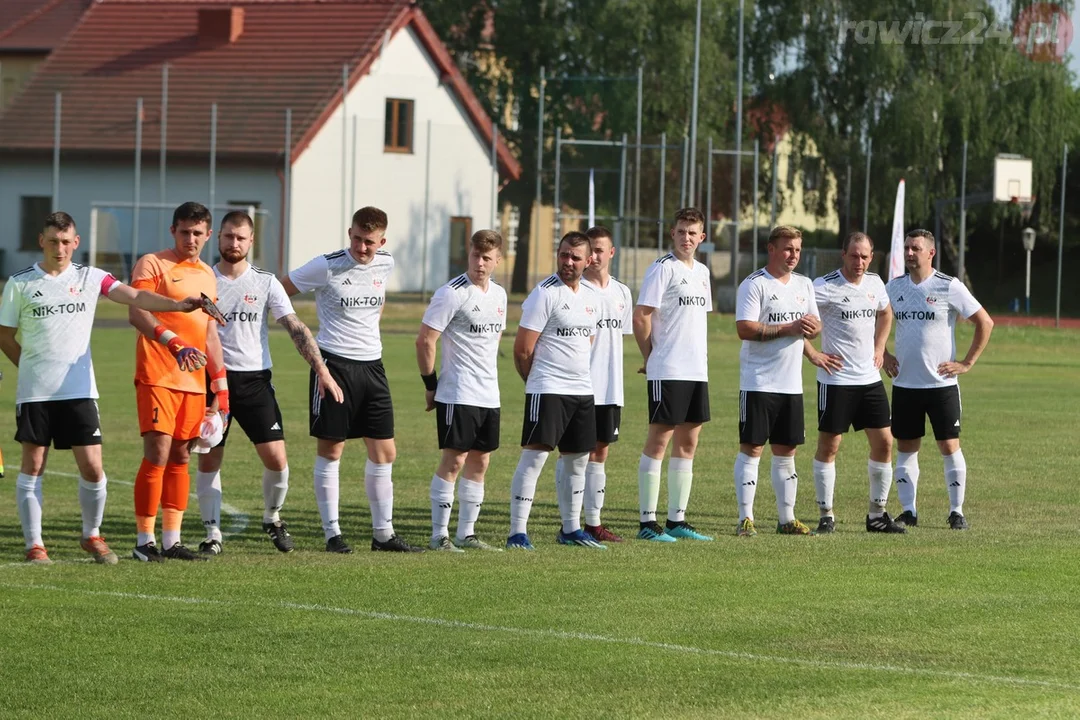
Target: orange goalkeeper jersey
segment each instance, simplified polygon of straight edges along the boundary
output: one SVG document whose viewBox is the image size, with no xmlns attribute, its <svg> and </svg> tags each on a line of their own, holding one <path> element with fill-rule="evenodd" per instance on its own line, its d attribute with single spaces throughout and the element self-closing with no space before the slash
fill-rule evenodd
<svg viewBox="0 0 1080 720">
<path fill-rule="evenodd" d="M 136 289 L 153 291 L 176 301 L 203 293 L 217 301 L 215 276 L 211 267 L 197 258 L 191 260 L 181 259 L 172 248 L 142 256 L 133 269 L 131 286 Z M 166 346 L 148 338 L 140 333 L 137 340 L 135 382 L 186 392 L 206 394 L 205 371 L 185 372 L 180 369 L 175 358 Z M 214 322 L 205 312 L 197 311 L 190 313 L 169 312 L 153 314 L 159 324 L 172 331 L 187 345 L 205 353 L 208 323 Z"/>
</svg>

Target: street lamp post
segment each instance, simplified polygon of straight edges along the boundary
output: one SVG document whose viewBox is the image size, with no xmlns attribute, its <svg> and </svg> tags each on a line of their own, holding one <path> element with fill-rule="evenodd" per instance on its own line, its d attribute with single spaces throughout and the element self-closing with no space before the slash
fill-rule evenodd
<svg viewBox="0 0 1080 720">
<path fill-rule="evenodd" d="M 1031 266 L 1031 254 L 1035 245 L 1036 231 L 1030 227 L 1022 229 L 1022 241 L 1026 257 L 1025 280 L 1025 314 L 1030 314 L 1030 288 Z"/>
</svg>

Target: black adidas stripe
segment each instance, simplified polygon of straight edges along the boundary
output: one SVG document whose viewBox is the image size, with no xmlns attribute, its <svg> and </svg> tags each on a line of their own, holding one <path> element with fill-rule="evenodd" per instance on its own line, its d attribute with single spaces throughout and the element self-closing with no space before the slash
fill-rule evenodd
<svg viewBox="0 0 1080 720">
<path fill-rule="evenodd" d="M 29 267 L 24 269 L 12 275 L 11 278 L 15 278 L 27 273 L 31 272 L 35 269 L 33 265 Z"/>
<path fill-rule="evenodd" d="M 340 250 L 335 252 L 326 254 L 323 256 L 327 259 L 334 259 L 342 257 L 346 254 L 346 250 Z"/>
</svg>

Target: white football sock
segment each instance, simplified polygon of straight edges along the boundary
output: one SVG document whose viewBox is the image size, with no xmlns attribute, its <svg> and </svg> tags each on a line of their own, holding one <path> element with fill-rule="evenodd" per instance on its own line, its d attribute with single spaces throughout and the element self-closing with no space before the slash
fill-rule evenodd
<svg viewBox="0 0 1080 720">
<path fill-rule="evenodd" d="M 789 523 L 795 520 L 794 509 L 797 495 L 798 477 L 796 470 L 794 457 L 773 456 L 771 462 L 771 479 L 776 498 L 778 521 L 781 525 Z"/>
<path fill-rule="evenodd" d="M 589 452 L 564 454 L 559 459 L 562 464 L 561 478 L 557 474 L 557 495 L 562 523 L 562 533 L 568 534 L 581 530 L 581 512 L 584 499 L 586 479 L 585 474 L 588 462 Z"/>
<path fill-rule="evenodd" d="M 34 545 L 43 546 L 42 527 L 43 490 L 40 476 L 32 476 L 20 472 L 16 481 L 16 498 L 19 515 L 23 531 L 25 544 L 28 550 Z"/>
<path fill-rule="evenodd" d="M 485 487 L 484 483 L 471 480 L 461 477 L 458 481 L 459 521 L 456 536 L 458 540 L 463 540 L 467 537 L 475 534 L 475 526 L 484 498 Z"/>
<path fill-rule="evenodd" d="M 289 487 L 289 468 L 287 464 L 281 471 L 275 471 L 264 468 L 262 479 L 262 485 L 264 505 L 263 523 L 274 523 L 280 520 L 280 511 L 283 506 Z"/>
<path fill-rule="evenodd" d="M 392 463 L 375 463 L 368 459 L 365 468 L 365 489 L 369 502 L 372 519 L 373 534 L 375 539 L 380 542 L 386 542 L 394 536 L 392 521 L 393 505 Z"/>
<path fill-rule="evenodd" d="M 448 537 L 449 533 L 448 529 L 454 496 L 454 484 L 444 480 L 437 475 L 433 475 L 430 486 L 429 495 L 431 503 L 432 525 L 432 539 L 436 540 L 442 537 Z"/>
<path fill-rule="evenodd" d="M 819 461 L 815 458 L 813 462 L 813 474 L 817 503 L 823 517 L 833 515 L 834 488 L 836 475 L 834 462 L 825 463 Z"/>
<path fill-rule="evenodd" d="M 869 515 L 872 519 L 882 517 L 885 512 L 893 477 L 893 472 L 891 464 L 887 462 L 881 463 L 869 459 L 868 464 L 869 490 Z"/>
<path fill-rule="evenodd" d="M 740 523 L 748 517 L 752 522 L 754 518 L 754 506 L 760 461 L 760 457 L 752 457 L 741 452 L 736 455 L 734 466 L 734 483 L 739 512 L 739 519 Z"/>
<path fill-rule="evenodd" d="M 965 496 L 967 468 L 965 459 L 962 450 L 958 449 L 955 453 L 943 457 L 944 465 L 944 477 L 950 500 L 950 511 L 963 515 L 963 507 Z"/>
<path fill-rule="evenodd" d="M 163 540 L 163 545 L 166 550 L 181 542 L 180 538 L 181 534 L 180 529 L 172 530 L 167 530 L 163 528 L 162 534 Z"/>
<path fill-rule="evenodd" d="M 541 473 L 549 455 L 548 451 L 523 449 L 520 459 L 512 479 L 511 492 L 511 504 L 510 513 L 511 519 L 510 536 L 527 532 L 527 523 L 530 514 L 538 478 Z"/>
<path fill-rule="evenodd" d="M 222 488 L 219 470 L 209 473 L 198 471 L 196 477 L 197 496 L 202 522 L 204 526 L 207 539 L 222 541 L 220 522 L 222 495 Z M 166 548 L 171 547 L 163 532 L 163 540 Z"/>
<path fill-rule="evenodd" d="M 341 534 L 339 522 L 339 476 L 340 460 L 333 461 L 317 455 L 314 462 L 314 490 L 326 541 Z"/>
<path fill-rule="evenodd" d="M 81 509 L 82 521 L 82 534 L 83 538 L 95 537 L 100 535 L 100 526 L 102 522 L 107 495 L 107 479 L 103 473 L 98 482 L 90 482 L 80 476 L 78 495 Z"/>
<path fill-rule="evenodd" d="M 912 453 L 898 452 L 895 473 L 895 481 L 898 498 L 904 511 L 908 511 L 917 516 L 916 503 L 918 481 L 920 473 L 918 461 L 918 451 Z"/>
<path fill-rule="evenodd" d="M 606 486 L 606 472 L 605 463 L 589 462 L 586 467 L 585 499 L 584 504 L 585 524 L 594 527 L 601 525 L 601 511 L 604 505 Z"/>
<path fill-rule="evenodd" d="M 691 490 L 693 475 L 693 458 L 670 457 L 668 468 L 668 520 L 676 523 L 685 521 L 685 513 Z"/>
<path fill-rule="evenodd" d="M 644 523 L 655 522 L 659 492 L 661 471 L 663 458 L 653 458 L 642 454 L 639 463 L 639 501 L 640 515 L 639 522 Z"/>
</svg>

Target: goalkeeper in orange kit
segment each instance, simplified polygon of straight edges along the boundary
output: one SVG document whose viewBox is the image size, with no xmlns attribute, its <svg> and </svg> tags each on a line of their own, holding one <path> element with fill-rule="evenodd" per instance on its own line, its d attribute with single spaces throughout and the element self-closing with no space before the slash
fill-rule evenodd
<svg viewBox="0 0 1080 720">
<path fill-rule="evenodd" d="M 165 559 L 206 560 L 180 543 L 181 521 L 188 502 L 190 479 L 188 468 L 190 442 L 199 437 L 204 417 L 213 412 L 229 413 L 229 398 L 224 361 L 215 323 L 206 313 L 156 315 L 133 307 L 129 310 L 129 321 L 140 333 L 137 341 L 135 382 L 140 432 L 143 438 L 144 457 L 135 480 L 135 511 L 139 537 L 132 557 L 145 562 L 159 562 Z M 212 269 L 198 258 L 211 233 L 212 217 L 207 207 L 191 201 L 176 208 L 170 229 L 175 247 L 140 257 L 133 270 L 131 286 L 137 289 L 148 289 L 170 298 L 179 299 L 203 294 L 216 299 L 216 280 Z M 207 409 L 204 364 L 209 372 L 216 403 Z M 162 515 L 162 547 L 159 551 L 155 536 L 155 522 L 160 504 Z"/>
</svg>

